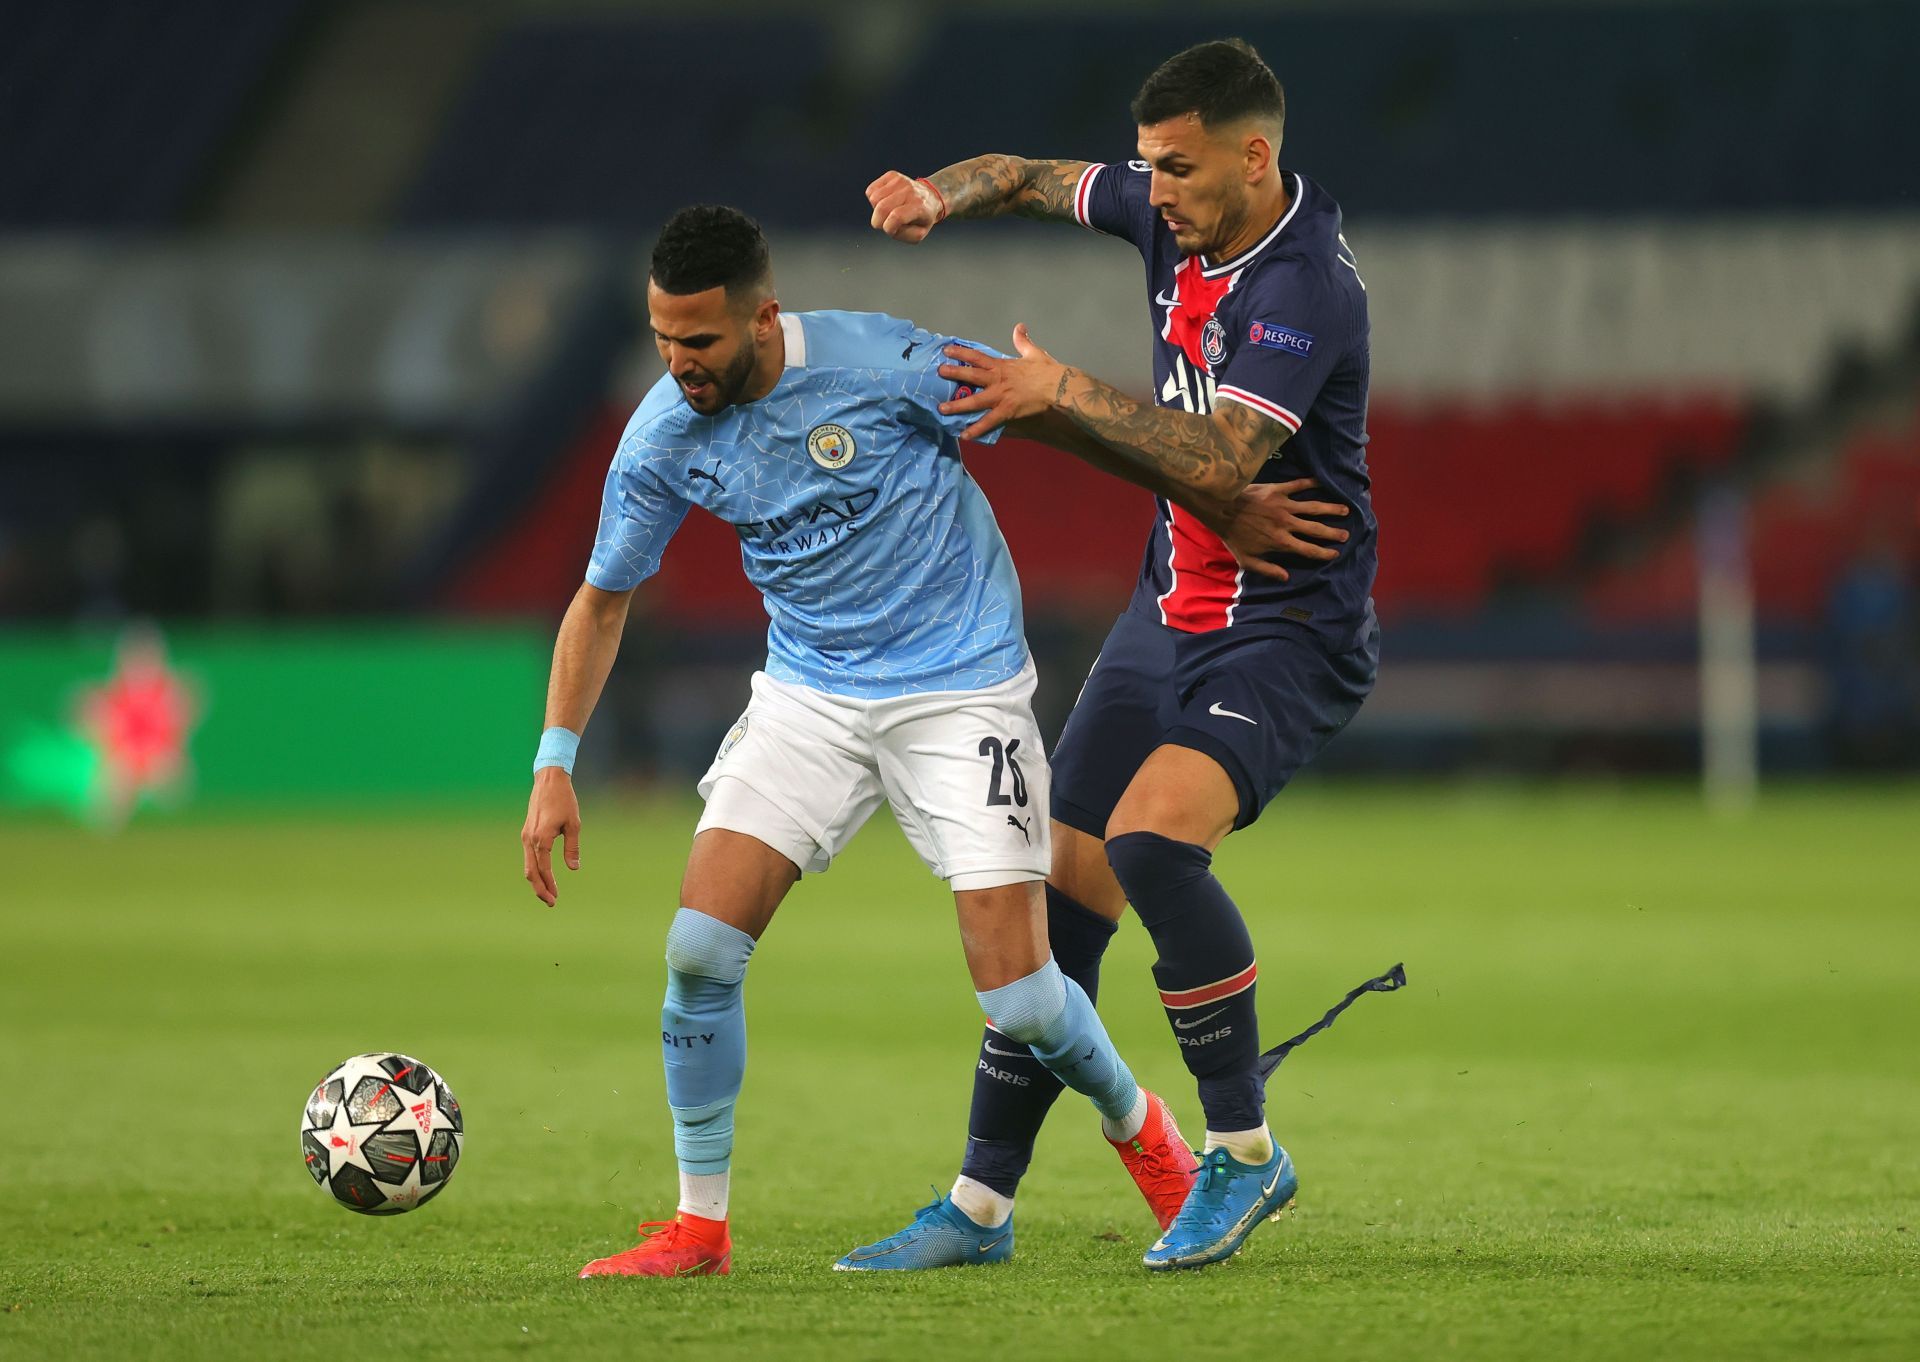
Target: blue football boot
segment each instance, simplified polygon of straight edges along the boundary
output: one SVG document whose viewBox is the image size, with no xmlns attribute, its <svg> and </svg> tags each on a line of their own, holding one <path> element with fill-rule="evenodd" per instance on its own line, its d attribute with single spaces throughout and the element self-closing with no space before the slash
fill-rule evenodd
<svg viewBox="0 0 1920 1362">
<path fill-rule="evenodd" d="M 1238 1252 L 1248 1235 L 1262 1220 L 1274 1217 L 1292 1203 L 1298 1184 L 1291 1157 L 1276 1143 L 1273 1156 L 1263 1165 L 1247 1165 L 1236 1160 L 1223 1148 L 1202 1155 L 1193 1189 L 1172 1224 L 1142 1258 L 1146 1267 L 1157 1270 L 1197 1267 L 1225 1260 Z"/>
<path fill-rule="evenodd" d="M 1013 1256 L 1014 1240 L 1012 1219 L 995 1229 L 980 1226 L 952 1204 L 948 1197 L 943 1196 L 920 1210 L 906 1228 L 876 1243 L 856 1248 L 835 1263 L 835 1271 L 914 1270 L 1005 1262 Z"/>
</svg>

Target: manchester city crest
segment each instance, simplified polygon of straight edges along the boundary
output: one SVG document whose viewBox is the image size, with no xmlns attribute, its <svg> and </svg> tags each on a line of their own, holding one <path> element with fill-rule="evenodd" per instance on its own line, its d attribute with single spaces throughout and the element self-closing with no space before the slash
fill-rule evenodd
<svg viewBox="0 0 1920 1362">
<path fill-rule="evenodd" d="M 1208 320 L 1203 327 L 1201 339 L 1203 354 L 1209 365 L 1216 365 L 1222 362 L 1226 355 L 1226 345 L 1225 328 L 1216 316 Z"/>
<path fill-rule="evenodd" d="M 855 455 L 856 447 L 852 433 L 842 425 L 829 423 L 814 427 L 807 435 L 806 443 L 809 454 L 817 465 L 830 471 L 845 467 Z"/>
</svg>

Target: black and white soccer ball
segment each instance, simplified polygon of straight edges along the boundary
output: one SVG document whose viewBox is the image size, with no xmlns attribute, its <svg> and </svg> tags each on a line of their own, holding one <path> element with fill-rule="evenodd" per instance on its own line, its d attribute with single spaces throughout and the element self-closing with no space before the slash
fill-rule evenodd
<svg viewBox="0 0 1920 1362">
<path fill-rule="evenodd" d="M 371 1215 L 391 1215 L 414 1209 L 441 1193 L 457 1166 L 464 1136 L 460 1104 L 437 1074 L 422 1062 L 402 1054 L 381 1052 L 354 1056 L 335 1068 L 313 1090 L 302 1111 L 300 1141 L 307 1170 L 317 1184 L 348 1209 Z"/>
</svg>

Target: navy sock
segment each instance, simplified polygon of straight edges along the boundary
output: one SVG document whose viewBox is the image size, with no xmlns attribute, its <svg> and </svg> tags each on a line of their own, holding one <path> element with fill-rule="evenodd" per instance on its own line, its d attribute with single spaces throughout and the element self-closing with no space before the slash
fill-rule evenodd
<svg viewBox="0 0 1920 1362">
<path fill-rule="evenodd" d="M 1203 848 L 1145 831 L 1113 837 L 1106 842 L 1108 859 L 1138 916 L 1152 937 L 1159 957 L 1152 970 L 1187 1068 L 1196 1078 L 1209 1129 L 1220 1131 L 1251 1130 L 1264 1122 L 1264 1091 L 1256 1068 L 1260 1052 L 1255 997 L 1257 972 L 1251 939 L 1240 911 L 1211 872 L 1211 854 Z"/>
<path fill-rule="evenodd" d="M 1027 1048 L 987 1026 L 976 1066 L 967 1145 L 960 1172 L 1006 1196 L 1012 1196 L 1031 1161 L 1035 1139 L 1063 1085 Z M 1116 925 L 1049 885 L 1046 889 L 1049 935 L 1054 958 L 1062 972 L 1096 1002 L 1101 958 L 1115 931 Z"/>
</svg>

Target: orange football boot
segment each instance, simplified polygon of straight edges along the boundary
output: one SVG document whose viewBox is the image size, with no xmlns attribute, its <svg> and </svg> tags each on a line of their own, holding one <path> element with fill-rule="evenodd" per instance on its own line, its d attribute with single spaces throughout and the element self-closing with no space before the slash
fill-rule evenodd
<svg viewBox="0 0 1920 1362">
<path fill-rule="evenodd" d="M 580 1278 L 603 1276 L 646 1276 L 667 1277 L 730 1274 L 731 1244 L 726 1220 L 712 1220 L 680 1212 L 669 1222 L 643 1222 L 637 1229 L 643 1240 L 637 1247 L 588 1263 L 578 1274 Z"/>
<path fill-rule="evenodd" d="M 1162 1231 L 1168 1228 L 1178 1214 L 1194 1184 L 1198 1162 L 1178 1128 L 1170 1109 L 1159 1096 L 1147 1091 L 1148 1111 L 1142 1128 L 1132 1140 L 1121 1142 L 1109 1141 L 1119 1153 L 1125 1167 L 1146 1200 Z"/>
</svg>

